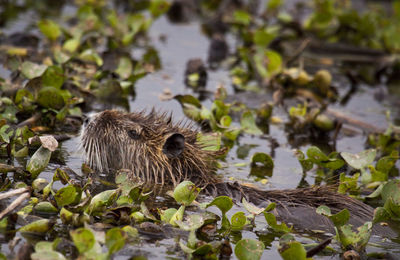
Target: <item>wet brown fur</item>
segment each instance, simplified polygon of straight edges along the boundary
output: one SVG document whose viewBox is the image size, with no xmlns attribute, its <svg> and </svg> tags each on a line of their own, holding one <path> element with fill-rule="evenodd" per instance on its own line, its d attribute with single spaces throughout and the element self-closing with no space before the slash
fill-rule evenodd
<svg viewBox="0 0 400 260">
<path fill-rule="evenodd" d="M 83 132 L 82 143 L 87 155 L 87 161 L 91 167 L 100 172 L 124 169 L 128 169 L 132 178 L 140 178 L 143 182 L 165 185 L 175 185 L 184 180 L 190 180 L 202 188 L 205 193 L 213 196 L 226 195 L 237 201 L 241 201 L 243 197 L 257 205 L 261 205 L 275 202 L 278 206 L 275 211 L 281 219 L 291 223 L 302 229 L 318 229 L 333 232 L 333 225 L 328 219 L 315 213 L 316 206 L 324 205 L 329 206 L 334 214 L 346 208 L 350 211 L 351 217 L 350 223 L 356 226 L 362 225 L 366 221 L 371 221 L 373 214 L 373 208 L 353 198 L 337 193 L 329 187 L 316 187 L 287 190 L 274 190 L 264 191 L 236 183 L 224 182 L 214 174 L 214 159 L 218 152 L 206 151 L 196 140 L 198 132 L 194 130 L 192 125 L 181 122 L 174 124 L 170 114 L 153 112 L 125 113 L 111 110 L 102 112 L 96 115 Z M 184 151 L 176 158 L 170 158 L 163 153 L 162 148 L 167 138 L 175 133 L 181 133 L 185 138 Z M 134 140 L 126 133 L 134 129 L 140 138 Z M 385 229 L 377 232 L 384 234 L 391 230 Z"/>
</svg>

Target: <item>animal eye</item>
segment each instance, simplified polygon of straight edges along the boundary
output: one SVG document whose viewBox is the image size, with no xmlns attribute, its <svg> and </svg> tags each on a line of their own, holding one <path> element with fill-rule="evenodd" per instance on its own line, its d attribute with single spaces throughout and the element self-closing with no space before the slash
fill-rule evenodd
<svg viewBox="0 0 400 260">
<path fill-rule="evenodd" d="M 135 140 L 141 139 L 140 138 L 140 137 L 139 133 L 135 130 L 128 130 L 128 136 Z"/>
</svg>

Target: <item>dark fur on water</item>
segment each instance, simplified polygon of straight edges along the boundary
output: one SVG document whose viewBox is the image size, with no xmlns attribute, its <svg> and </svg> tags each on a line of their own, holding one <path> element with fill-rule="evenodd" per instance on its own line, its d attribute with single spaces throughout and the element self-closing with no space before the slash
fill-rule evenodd
<svg viewBox="0 0 400 260">
<path fill-rule="evenodd" d="M 127 169 L 132 179 L 137 178 L 146 183 L 166 185 L 176 185 L 184 180 L 190 180 L 203 189 L 204 193 L 214 196 L 226 195 L 237 201 L 241 201 L 243 197 L 257 205 L 266 205 L 270 202 L 275 202 L 277 206 L 275 212 L 281 220 L 292 224 L 299 229 L 314 230 L 334 232 L 333 225 L 329 219 L 316 213 L 315 208 L 323 204 L 330 207 L 332 212 L 336 213 L 346 208 L 350 211 L 351 216 L 350 223 L 357 227 L 368 221 L 372 220 L 373 208 L 353 198 L 337 193 L 330 187 L 316 187 L 286 190 L 275 190 L 265 191 L 236 183 L 224 182 L 214 174 L 215 157 L 221 154 L 221 152 L 206 151 L 197 141 L 197 131 L 193 129 L 192 125 L 181 122 L 174 124 L 170 115 L 164 113 L 150 112 L 126 113 L 112 110 L 99 113 L 93 117 L 83 130 L 82 144 L 86 154 L 87 163 L 96 171 L 105 172 L 110 172 L 121 169 Z M 381 235 L 392 235 L 392 229 L 376 225 L 373 230 Z"/>
</svg>

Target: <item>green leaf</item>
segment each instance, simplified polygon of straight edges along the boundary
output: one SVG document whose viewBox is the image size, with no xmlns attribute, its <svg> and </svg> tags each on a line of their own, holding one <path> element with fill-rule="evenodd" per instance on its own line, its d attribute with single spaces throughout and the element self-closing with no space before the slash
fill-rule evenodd
<svg viewBox="0 0 400 260">
<path fill-rule="evenodd" d="M 182 221 L 176 221 L 176 222 L 180 228 L 186 231 L 192 231 L 196 230 L 201 227 L 204 223 L 204 219 L 202 215 L 197 214 L 193 214 L 188 216 L 184 222 Z"/>
<path fill-rule="evenodd" d="M 117 199 L 121 191 L 117 190 L 107 190 L 100 193 L 93 197 L 87 209 L 86 210 L 87 213 L 91 215 L 101 213 L 105 208 L 105 207 L 109 206 L 114 203 Z"/>
<path fill-rule="evenodd" d="M 183 204 L 175 213 L 171 218 L 169 223 L 174 226 L 178 226 L 178 224 L 176 222 L 177 220 L 178 222 L 183 220 L 183 216 L 185 208 L 185 207 Z"/>
<path fill-rule="evenodd" d="M 201 145 L 202 149 L 202 150 L 211 151 L 219 151 L 221 148 L 221 134 L 217 133 L 213 134 L 202 134 L 200 131 L 197 135 L 197 143 Z"/>
<path fill-rule="evenodd" d="M 390 212 L 388 211 L 383 207 L 379 207 L 374 210 L 373 224 L 377 224 L 375 223 L 390 221 L 391 217 Z"/>
<path fill-rule="evenodd" d="M 36 214 L 41 215 L 53 215 L 58 213 L 58 209 L 51 204 L 51 203 L 47 201 L 44 201 L 40 202 L 34 206 L 34 210 Z"/>
<path fill-rule="evenodd" d="M 397 160 L 399 159 L 399 155 L 397 151 L 393 151 L 391 155 L 383 157 L 379 159 L 376 165 L 376 169 L 381 172 L 388 174 L 393 167 L 395 165 Z"/>
<path fill-rule="evenodd" d="M 261 259 L 265 245 L 260 241 L 253 239 L 243 239 L 239 241 L 238 241 L 235 247 L 235 253 L 236 257 L 240 260 L 256 260 Z"/>
<path fill-rule="evenodd" d="M 265 208 L 260 208 L 256 206 L 251 203 L 247 202 L 247 201 L 243 196 L 242 203 L 243 205 L 247 211 L 253 215 L 258 215 L 264 212 L 265 210 Z"/>
<path fill-rule="evenodd" d="M 304 154 L 301 150 L 297 150 L 296 149 L 295 154 L 301 165 L 304 172 L 306 172 L 312 169 L 313 167 L 313 163 L 310 159 L 306 159 Z"/>
<path fill-rule="evenodd" d="M 232 229 L 237 230 L 242 230 L 245 225 L 247 221 L 247 219 L 244 213 L 245 212 L 236 212 L 231 218 L 231 223 Z"/>
<path fill-rule="evenodd" d="M 361 152 L 357 154 L 353 154 L 345 152 L 342 152 L 341 155 L 348 164 L 352 167 L 356 169 L 362 169 L 373 163 L 374 160 L 376 156 L 376 150 L 374 149 L 370 149 Z"/>
<path fill-rule="evenodd" d="M 196 187 L 195 184 L 190 181 L 182 181 L 174 190 L 173 197 L 178 203 L 183 205 L 188 206 L 195 200 L 201 189 Z"/>
<path fill-rule="evenodd" d="M 46 71 L 47 67 L 47 65 L 41 64 L 41 65 L 28 61 L 26 61 L 22 63 L 21 67 L 21 71 L 24 76 L 29 79 L 32 79 L 40 76 Z"/>
<path fill-rule="evenodd" d="M 43 234 L 47 232 L 53 227 L 54 223 L 48 219 L 41 219 L 28 224 L 20 228 L 18 231 L 22 233 L 36 233 Z"/>
<path fill-rule="evenodd" d="M 149 9 L 152 16 L 152 17 L 156 18 L 163 14 L 167 12 L 170 6 L 170 3 L 164 0 L 151 0 Z"/>
<path fill-rule="evenodd" d="M 233 14 L 234 22 L 238 23 L 239 24 L 245 25 L 249 25 L 251 21 L 251 15 L 247 12 L 243 10 L 236 10 Z"/>
<path fill-rule="evenodd" d="M 56 251 L 39 251 L 41 252 L 36 252 L 31 254 L 31 256 L 30 256 L 32 260 L 65 260 L 66 258 L 60 253 Z"/>
<path fill-rule="evenodd" d="M 255 120 L 255 118 L 252 112 L 248 110 L 249 111 L 245 111 L 242 115 L 240 122 L 243 131 L 244 131 L 249 134 L 260 135 L 263 133 L 257 126 Z"/>
<path fill-rule="evenodd" d="M 133 70 L 133 66 L 131 61 L 130 58 L 126 57 L 121 57 L 117 68 L 115 71 L 122 79 L 127 79 L 131 75 Z"/>
<path fill-rule="evenodd" d="M 232 208 L 233 204 L 232 200 L 230 197 L 226 196 L 218 196 L 211 202 L 207 205 L 207 208 L 211 206 L 216 206 L 220 209 L 223 214 L 225 214 Z"/>
<path fill-rule="evenodd" d="M 280 249 L 279 252 L 281 256 L 284 260 L 295 260 L 293 259 L 299 260 L 303 260 L 307 259 L 306 254 L 307 256 L 307 252 L 304 247 L 300 242 L 294 241 L 286 244 L 285 243 L 285 247 L 283 247 L 281 251 Z"/>
<path fill-rule="evenodd" d="M 159 214 L 162 222 L 167 223 L 169 223 L 173 215 L 175 215 L 177 211 L 178 210 L 174 208 L 170 208 L 164 211 L 159 211 Z"/>
<path fill-rule="evenodd" d="M 52 21 L 47 19 L 42 19 L 44 20 L 39 21 L 38 25 L 39 29 L 49 40 L 54 41 L 61 35 L 61 30 L 58 24 Z"/>
<path fill-rule="evenodd" d="M 277 224 L 277 222 L 276 218 L 274 214 L 269 212 L 264 212 L 264 215 L 267 222 L 271 229 L 272 228 L 274 231 L 278 232 L 282 232 L 284 233 L 291 232 L 291 230 L 292 228 L 287 227 L 287 225 L 286 224 L 282 222 L 281 224 Z"/>
<path fill-rule="evenodd" d="M 109 229 L 106 234 L 106 245 L 109 251 L 108 252 L 109 256 L 110 255 L 120 250 L 124 247 L 125 243 L 125 239 L 122 232 L 120 228 L 116 227 L 116 228 Z"/>
<path fill-rule="evenodd" d="M 50 108 L 58 110 L 64 107 L 65 105 L 63 94 L 61 90 L 54 87 L 45 87 L 41 88 L 38 94 L 37 101 L 37 103 L 43 107 L 48 108 Z"/>
<path fill-rule="evenodd" d="M 43 86 L 48 87 L 46 86 L 53 87 L 59 89 L 63 84 L 65 79 L 64 74 L 64 72 L 62 68 L 58 66 L 48 66 L 46 70 L 42 76 L 42 82 Z"/>
<path fill-rule="evenodd" d="M 97 66 L 101 66 L 103 65 L 103 61 L 102 59 L 97 52 L 93 49 L 85 49 L 79 56 L 79 58 L 83 60 L 83 61 L 92 62 L 96 63 Z"/>
<path fill-rule="evenodd" d="M 274 167 L 274 163 L 270 155 L 261 152 L 257 152 L 252 156 L 251 161 L 252 164 L 261 164 L 265 167 L 269 169 L 273 169 Z"/>
<path fill-rule="evenodd" d="M 46 168 L 50 160 L 51 154 L 52 152 L 48 149 L 43 147 L 43 146 L 39 146 L 41 147 L 33 154 L 28 163 L 26 168 L 31 174 L 31 178 L 34 179 Z"/>
<path fill-rule="evenodd" d="M 95 244 L 95 239 L 94 235 L 91 230 L 90 230 L 86 228 L 78 228 L 78 229 L 70 231 L 70 235 L 76 247 L 80 253 L 81 254 L 82 254 L 92 249 Z"/>
<path fill-rule="evenodd" d="M 78 193 L 75 187 L 71 185 L 66 186 L 58 190 L 54 197 L 59 207 L 64 207 L 62 206 L 68 205 L 76 201 Z"/>
<path fill-rule="evenodd" d="M 65 41 L 62 48 L 66 51 L 70 53 L 75 53 L 78 49 L 80 45 L 80 37 L 72 38 Z"/>
<path fill-rule="evenodd" d="M 271 41 L 275 38 L 275 34 L 273 34 L 269 32 L 265 29 L 258 29 L 254 34 L 254 43 L 257 45 L 265 47 L 268 46 Z"/>
</svg>

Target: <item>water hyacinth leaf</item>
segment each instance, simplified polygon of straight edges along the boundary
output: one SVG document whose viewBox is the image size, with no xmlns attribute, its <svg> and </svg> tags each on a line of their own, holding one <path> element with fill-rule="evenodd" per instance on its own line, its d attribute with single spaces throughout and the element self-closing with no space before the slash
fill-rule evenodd
<svg viewBox="0 0 400 260">
<path fill-rule="evenodd" d="M 185 104 L 190 104 L 198 108 L 201 108 L 202 106 L 199 100 L 191 95 L 177 95 L 173 97 L 182 105 Z"/>
<path fill-rule="evenodd" d="M 32 188 L 33 188 L 35 192 L 39 192 L 43 190 L 49 183 L 46 179 L 42 178 L 39 178 L 35 179 L 32 183 Z"/>
<path fill-rule="evenodd" d="M 349 209 L 344 209 L 339 212 L 329 217 L 337 228 L 338 227 L 345 225 L 349 221 L 350 217 L 350 212 L 347 210 Z"/>
<path fill-rule="evenodd" d="M 179 225 L 175 222 L 177 221 L 181 221 L 183 220 L 183 216 L 185 208 L 185 207 L 186 206 L 182 205 L 171 218 L 169 223 L 174 226 L 178 226 Z"/>
<path fill-rule="evenodd" d="M 195 184 L 190 181 L 182 181 L 174 190 L 173 196 L 176 201 L 181 204 L 187 206 L 189 205 L 195 200 L 201 189 L 196 187 Z"/>
<path fill-rule="evenodd" d="M 356 169 L 362 169 L 373 163 L 374 160 L 376 156 L 376 150 L 374 149 L 368 149 L 357 154 L 353 154 L 346 152 L 344 152 L 340 153 L 344 160 L 352 167 Z"/>
<path fill-rule="evenodd" d="M 383 157 L 379 159 L 376 165 L 376 168 L 377 170 L 382 172 L 388 174 L 393 167 L 396 163 L 396 162 L 399 158 L 399 155 L 397 151 L 393 151 L 391 154 L 391 155 Z"/>
<path fill-rule="evenodd" d="M 53 227 L 54 223 L 54 222 L 48 219 L 41 219 L 36 221 L 35 221 L 24 226 L 19 229 L 18 231 L 22 233 L 32 233 L 43 234 L 47 232 Z"/>
<path fill-rule="evenodd" d="M 389 198 L 393 198 L 395 201 L 399 202 L 399 206 L 400 204 L 400 182 L 396 180 L 391 180 L 383 186 L 381 195 L 384 202 L 386 202 Z"/>
<path fill-rule="evenodd" d="M 247 219 L 244 213 L 245 212 L 236 212 L 231 218 L 231 225 L 232 229 L 236 230 L 240 230 L 246 225 Z"/>
<path fill-rule="evenodd" d="M 265 207 L 265 212 L 269 212 L 275 209 L 276 207 L 276 203 L 275 202 L 271 202 L 271 204 L 270 202 L 266 208 Z"/>
<path fill-rule="evenodd" d="M 260 28 L 262 29 L 258 29 L 254 34 L 253 39 L 255 44 L 260 46 L 265 47 L 275 38 L 275 34 L 268 32 L 268 30 L 264 29 Z"/>
<path fill-rule="evenodd" d="M 132 74 L 133 66 L 131 61 L 130 58 L 126 57 L 121 57 L 117 68 L 115 71 L 122 79 L 127 79 Z"/>
<path fill-rule="evenodd" d="M 238 23 L 239 24 L 245 25 L 249 25 L 251 21 L 251 15 L 247 12 L 243 10 L 236 10 L 233 14 L 234 22 Z"/>
<path fill-rule="evenodd" d="M 191 214 L 193 215 L 188 215 L 185 221 L 176 221 L 176 224 L 182 229 L 186 231 L 191 231 L 195 230 L 199 228 L 204 224 L 204 220 L 202 215 L 196 214 Z"/>
<path fill-rule="evenodd" d="M 254 154 L 251 159 L 251 163 L 255 165 L 260 164 L 264 167 L 268 168 L 269 169 L 273 169 L 274 167 L 274 163 L 272 159 L 268 154 L 260 152 L 258 152 Z"/>
<path fill-rule="evenodd" d="M 52 21 L 47 19 L 42 19 L 44 20 L 39 21 L 38 25 L 39 29 L 49 40 L 54 41 L 61 35 L 61 31 L 60 26 L 56 23 Z"/>
<path fill-rule="evenodd" d="M 376 223 L 388 221 L 392 218 L 391 217 L 390 212 L 383 207 L 379 207 L 374 210 L 373 224 L 378 224 Z"/>
<path fill-rule="evenodd" d="M 77 199 L 78 193 L 75 187 L 71 185 L 69 185 L 67 186 L 62 188 L 58 190 L 54 197 L 59 207 L 64 207 L 62 206 L 68 205 L 76 201 Z"/>
<path fill-rule="evenodd" d="M 170 208 L 164 211 L 161 211 L 160 209 L 159 214 L 162 222 L 167 223 L 169 223 L 173 215 L 175 215 L 177 211 L 178 210 L 174 208 Z"/>
<path fill-rule="evenodd" d="M 269 2 L 268 0 L 268 4 L 267 8 L 268 10 L 272 9 L 276 9 L 280 7 L 283 3 L 285 1 L 281 0 L 270 0 Z"/>
<path fill-rule="evenodd" d="M 42 216 L 43 215 L 53 215 L 58 213 L 58 209 L 51 204 L 50 202 L 46 201 L 42 201 L 35 205 L 34 208 L 35 213 Z"/>
<path fill-rule="evenodd" d="M 65 79 L 64 72 L 62 68 L 58 66 L 49 66 L 43 74 L 42 77 L 42 82 L 43 86 L 47 86 L 52 87 L 59 89 L 63 84 Z"/>
<path fill-rule="evenodd" d="M 116 189 L 118 190 L 110 190 L 104 191 L 100 193 L 93 197 L 86 211 L 88 214 L 92 214 L 102 212 L 105 207 L 109 206 L 115 202 L 119 195 L 120 191 L 120 190 Z"/>
<path fill-rule="evenodd" d="M 50 160 L 51 154 L 52 152 L 48 149 L 43 147 L 43 146 L 39 146 L 41 147 L 33 154 L 28 163 L 26 168 L 31 174 L 31 178 L 34 179 L 46 168 Z"/>
<path fill-rule="evenodd" d="M 372 228 L 372 222 L 366 222 L 365 224 L 358 228 L 358 232 L 353 232 L 352 230 L 352 226 L 350 225 L 346 225 L 342 226 L 337 229 L 337 236 L 343 248 L 346 249 L 350 246 L 356 250 L 359 251 L 363 250 L 368 242 L 371 234 Z"/>
<path fill-rule="evenodd" d="M 92 49 L 85 49 L 78 57 L 84 61 L 90 62 L 94 62 L 99 67 L 103 65 L 103 61 L 102 59 L 96 51 Z"/>
<path fill-rule="evenodd" d="M 7 131 L 11 128 L 10 127 L 9 125 L 3 125 L 0 129 L 0 137 L 2 141 L 6 143 L 10 143 L 10 137 L 15 133 L 12 131 Z"/>
<path fill-rule="evenodd" d="M 380 171 L 376 170 L 374 166 L 370 165 L 368 165 L 368 169 L 370 170 L 371 176 L 371 182 L 383 182 L 388 180 L 388 174 Z"/>
<path fill-rule="evenodd" d="M 276 52 L 271 50 L 267 50 L 265 54 L 268 60 L 268 64 L 267 67 L 269 74 L 275 74 L 281 71 L 282 61 L 282 59 L 279 53 Z"/>
<path fill-rule="evenodd" d="M 65 260 L 66 258 L 59 252 L 52 250 L 48 250 L 50 251 L 41 251 L 33 253 L 30 256 L 32 260 Z"/>
<path fill-rule="evenodd" d="M 284 223 L 278 224 L 276 218 L 274 214 L 269 212 L 264 212 L 264 215 L 267 222 L 270 227 L 271 228 L 275 231 L 278 232 L 282 232 L 284 233 L 291 232 L 292 228 L 286 227 L 288 226 Z"/>
<path fill-rule="evenodd" d="M 121 230 L 121 229 L 116 227 L 116 228 L 109 229 L 106 233 L 106 241 L 105 243 L 109 251 L 108 252 L 109 256 L 110 255 L 120 250 L 124 247 L 125 243 L 125 239 Z"/>
<path fill-rule="evenodd" d="M 71 223 L 74 213 L 73 213 L 70 211 L 69 211 L 63 207 L 60 211 L 60 217 L 63 224 L 67 224 Z"/>
<path fill-rule="evenodd" d="M 189 118 L 193 120 L 198 122 L 203 120 L 204 116 L 201 116 L 201 110 L 202 106 L 199 100 L 194 97 L 190 95 L 177 95 L 173 97 L 181 104 L 184 114 Z"/>
<path fill-rule="evenodd" d="M 308 259 L 306 255 L 307 255 L 307 252 L 304 247 L 300 242 L 295 241 L 287 243 L 284 247 L 283 246 L 279 252 L 281 256 L 284 260 L 290 260 L 294 259 L 303 260 Z"/>
<path fill-rule="evenodd" d="M 256 123 L 255 118 L 252 112 L 250 111 L 246 111 L 242 114 L 240 122 L 243 131 L 244 131 L 249 134 L 259 135 L 263 133 L 257 126 Z"/>
<path fill-rule="evenodd" d="M 149 9 L 152 16 L 152 17 L 156 18 L 168 11 L 169 7 L 170 7 L 170 3 L 164 0 L 151 0 Z"/>
<path fill-rule="evenodd" d="M 62 184 L 67 184 L 71 178 L 67 173 L 67 172 L 59 168 L 57 168 L 53 176 L 53 181 L 61 181 Z"/>
<path fill-rule="evenodd" d="M 296 150 L 295 154 L 301 165 L 304 172 L 306 172 L 312 169 L 313 167 L 313 163 L 310 159 L 306 159 L 304 153 L 300 150 Z"/>
<path fill-rule="evenodd" d="M 265 245 L 260 241 L 253 239 L 242 239 L 236 243 L 235 249 L 235 253 L 236 257 L 240 260 L 256 260 L 261 259 L 262 254 L 265 247 Z"/>
<path fill-rule="evenodd" d="M 324 205 L 319 206 L 316 210 L 316 213 L 322 215 L 329 217 L 332 216 L 331 211 L 329 207 Z"/>
<path fill-rule="evenodd" d="M 221 135 L 220 133 L 210 134 L 203 134 L 199 132 L 197 135 L 197 142 L 202 146 L 202 150 L 211 151 L 219 151 L 221 147 Z"/>
<path fill-rule="evenodd" d="M 86 228 L 78 228 L 78 229 L 70 231 L 70 235 L 74 244 L 80 253 L 82 254 L 92 249 L 95 244 L 95 237 L 91 230 L 90 230 Z"/>
<path fill-rule="evenodd" d="M 65 41 L 62 47 L 63 49 L 64 50 L 70 53 L 72 53 L 76 52 L 80 45 L 80 37 L 75 37 L 70 39 L 69 39 Z"/>
<path fill-rule="evenodd" d="M 211 245 L 207 243 L 207 244 L 202 245 L 194 250 L 193 254 L 199 256 L 205 256 L 210 252 L 214 249 L 213 248 L 212 245 Z"/>
<path fill-rule="evenodd" d="M 223 214 L 225 214 L 232 208 L 233 204 L 232 200 L 230 197 L 226 196 L 218 196 L 211 202 L 207 205 L 207 208 L 211 206 L 215 206 L 219 208 Z"/>
<path fill-rule="evenodd" d="M 125 226 L 124 227 L 120 229 L 127 235 L 128 239 L 137 239 L 139 236 L 139 231 L 135 228 L 129 225 Z"/>
<path fill-rule="evenodd" d="M 29 79 L 33 79 L 34 78 L 39 77 L 46 71 L 47 67 L 47 65 L 41 64 L 41 65 L 28 61 L 26 61 L 22 63 L 21 67 L 21 71 L 24 76 Z"/>
<path fill-rule="evenodd" d="M 315 163 L 320 164 L 320 162 L 324 161 L 328 161 L 329 160 L 328 156 L 325 155 L 318 147 L 314 146 L 311 146 L 307 151 L 307 155 L 311 162 Z"/>
<path fill-rule="evenodd" d="M 44 87 L 39 91 L 37 99 L 37 103 L 43 107 L 48 108 L 50 108 L 58 110 L 64 107 L 65 104 L 63 94 L 61 90 L 53 87 Z"/>
<path fill-rule="evenodd" d="M 258 215 L 265 211 L 265 208 L 260 208 L 251 203 L 247 202 L 247 201 L 244 197 L 242 200 L 242 203 L 246 210 L 253 215 Z"/>
<path fill-rule="evenodd" d="M 338 192 L 344 194 L 345 194 L 348 192 L 358 192 L 359 189 L 358 184 L 358 178 L 360 177 L 360 173 L 357 173 L 352 176 L 348 176 L 344 173 L 341 173 L 340 176 L 340 183 L 338 188 Z"/>
<path fill-rule="evenodd" d="M 140 223 L 144 221 L 145 221 L 146 218 L 145 218 L 144 214 L 139 211 L 137 211 L 132 213 L 131 212 L 130 218 L 136 223 Z"/>
</svg>

